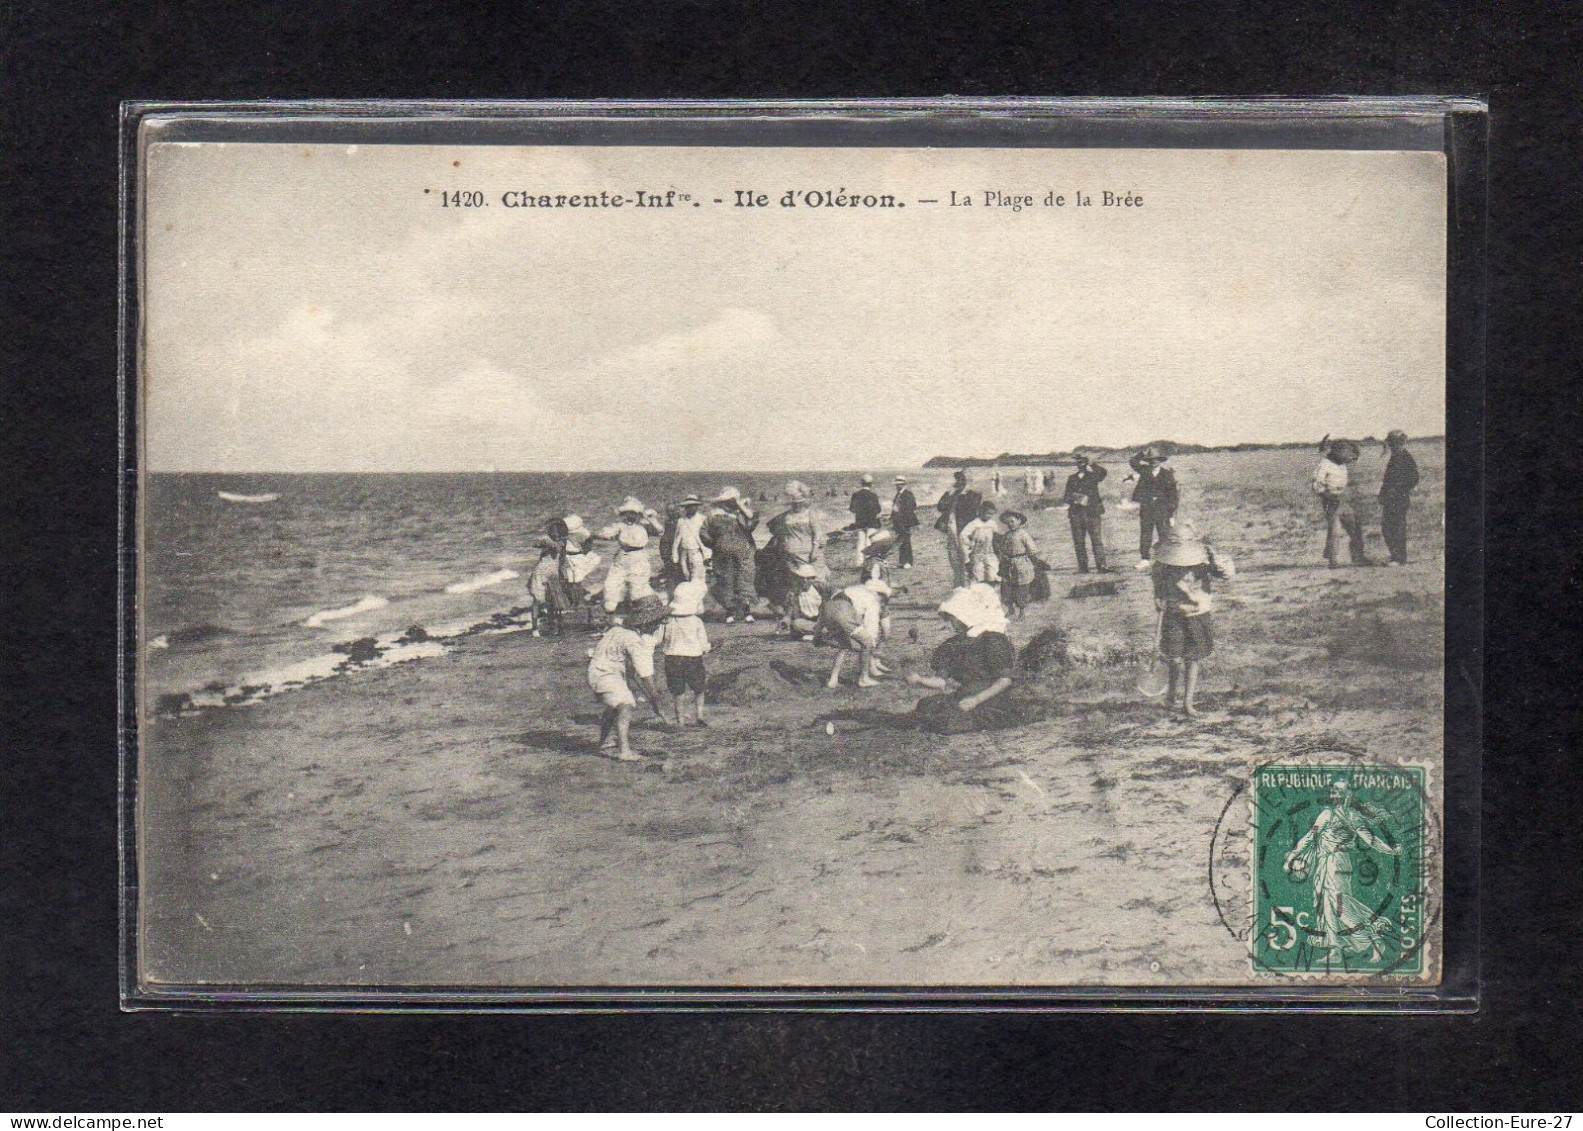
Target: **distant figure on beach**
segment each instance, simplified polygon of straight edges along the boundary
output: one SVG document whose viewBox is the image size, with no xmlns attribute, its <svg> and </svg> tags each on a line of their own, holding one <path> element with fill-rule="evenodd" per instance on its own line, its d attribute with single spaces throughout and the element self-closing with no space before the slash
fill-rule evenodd
<svg viewBox="0 0 1583 1131">
<path fill-rule="evenodd" d="M 1197 715 L 1195 700 L 1201 663 L 1214 649 L 1211 588 L 1214 580 L 1230 578 L 1233 572 L 1229 559 L 1217 560 L 1211 548 L 1198 539 L 1190 523 L 1182 523 L 1171 529 L 1153 549 L 1152 579 L 1155 605 L 1160 615 L 1160 654 L 1168 661 L 1169 673 L 1166 707 L 1174 710 L 1179 687 L 1182 695 L 1182 713 L 1190 718 Z"/>
<path fill-rule="evenodd" d="M 663 526 L 657 514 L 634 497 L 628 496 L 618 508 L 618 521 L 608 525 L 597 532 L 595 537 L 618 544 L 604 583 L 604 607 L 607 614 L 614 614 L 624 601 L 639 599 L 652 593 L 652 567 L 649 551 L 650 536 L 663 534 Z"/>
<path fill-rule="evenodd" d="M 966 571 L 971 582 L 999 584 L 1000 578 L 998 539 L 1005 531 L 996 518 L 998 508 L 994 502 L 986 500 L 980 504 L 978 516 L 961 529 L 960 550 L 966 564 Z"/>
<path fill-rule="evenodd" d="M 1008 510 L 1000 517 L 1006 530 L 999 543 L 1002 600 L 1014 619 L 1021 619 L 1033 599 L 1033 589 L 1041 563 L 1037 544 L 1027 528 L 1028 517 L 1022 511 Z"/>
<path fill-rule="evenodd" d="M 704 544 L 702 535 L 705 519 L 701 510 L 703 501 L 695 494 L 690 494 L 681 501 L 672 556 L 676 576 L 682 581 L 705 580 L 709 552 Z"/>
<path fill-rule="evenodd" d="M 992 495 L 998 498 L 1002 493 L 1002 476 L 998 467 L 993 471 L 992 478 Z"/>
<path fill-rule="evenodd" d="M 1030 466 L 1024 470 L 1024 493 L 1029 496 L 1041 496 L 1044 492 L 1044 477 L 1038 468 Z"/>
<path fill-rule="evenodd" d="M 827 685 L 831 689 L 838 689 L 846 651 L 859 652 L 857 686 L 864 688 L 875 686 L 887 669 L 876 657 L 881 641 L 888 631 L 886 608 L 892 590 L 886 582 L 876 579 L 845 587 L 822 605 L 818 636 L 836 644 L 838 651 Z"/>
<path fill-rule="evenodd" d="M 1390 455 L 1379 492 L 1382 537 L 1390 556 L 1387 564 L 1391 566 L 1406 565 L 1408 560 L 1407 533 L 1407 519 L 1412 493 L 1421 479 L 1415 457 L 1407 449 L 1408 436 L 1401 430 L 1393 430 L 1388 433 L 1385 443 Z"/>
<path fill-rule="evenodd" d="M 913 568 L 914 556 L 912 541 L 913 530 L 919 525 L 917 500 L 905 476 L 899 475 L 895 479 L 896 488 L 891 507 L 891 526 L 896 536 L 897 560 L 900 569 L 909 570 Z"/>
<path fill-rule="evenodd" d="M 959 588 L 967 584 L 968 574 L 960 539 L 961 530 L 978 517 L 979 509 L 983 501 L 979 493 L 970 489 L 966 470 L 959 470 L 955 472 L 953 489 L 941 496 L 936 505 L 939 516 L 933 527 L 944 535 L 947 557 L 952 569 L 954 586 Z"/>
<path fill-rule="evenodd" d="M 666 683 L 673 702 L 676 726 L 683 726 L 682 697 L 690 694 L 694 702 L 694 716 L 697 727 L 707 727 L 706 699 L 707 671 L 704 658 L 712 649 L 701 615 L 707 591 L 707 582 L 701 576 L 678 585 L 672 595 L 661 635 L 661 645 Z"/>
<path fill-rule="evenodd" d="M 756 544 L 753 534 L 758 522 L 757 516 L 736 487 L 726 487 L 712 500 L 715 505 L 703 525 L 702 542 L 712 551 L 718 601 L 727 611 L 726 623 L 731 624 L 740 616 L 747 624 L 754 621 L 751 610 L 756 597 L 755 580 L 755 562 Z"/>
<path fill-rule="evenodd" d="M 914 708 L 919 727 L 942 735 L 1005 727 L 1016 721 L 1015 713 L 1003 695 L 1014 685 L 1015 649 L 1006 632 L 1008 623 L 997 592 L 988 585 L 957 588 L 939 608 L 940 615 L 953 630 L 953 635 L 936 649 L 931 659 L 932 674 L 908 672 L 907 682 L 943 693 L 925 697 Z"/>
<path fill-rule="evenodd" d="M 1076 469 L 1067 479 L 1064 495 L 1068 510 L 1069 524 L 1079 573 L 1089 573 L 1088 548 L 1092 547 L 1095 568 L 1101 573 L 1108 572 L 1103 535 L 1104 505 L 1100 487 L 1108 473 L 1104 467 L 1094 462 L 1086 454 L 1076 456 Z"/>
<path fill-rule="evenodd" d="M 881 528 L 882 507 L 878 496 L 873 487 L 873 476 L 865 472 L 861 478 L 861 486 L 851 495 L 848 508 L 854 517 L 851 526 L 856 532 L 856 563 L 862 565 L 863 554 L 870 540 Z"/>
<path fill-rule="evenodd" d="M 600 752 L 622 761 L 637 761 L 641 758 L 631 748 L 629 737 L 632 710 L 637 702 L 628 680 L 629 675 L 636 680 L 662 723 L 666 722 L 654 681 L 653 653 L 660 637 L 654 630 L 667 615 L 666 601 L 652 593 L 620 608 L 612 617 L 612 622 L 592 652 L 587 674 L 589 686 L 604 708 L 600 723 Z"/>
<path fill-rule="evenodd" d="M 1164 538 L 1172 524 L 1179 502 L 1179 493 L 1174 471 L 1164 466 L 1168 456 L 1155 446 L 1147 446 L 1130 458 L 1129 465 L 1138 476 L 1131 499 L 1139 506 L 1140 529 L 1139 538 L 1139 560 L 1136 569 L 1149 570 L 1152 547 L 1157 538 Z"/>
<path fill-rule="evenodd" d="M 1320 443 L 1325 453 L 1312 477 L 1311 488 L 1321 504 L 1326 533 L 1324 555 L 1329 568 L 1339 568 L 1340 542 L 1346 541 L 1351 563 L 1355 565 L 1370 565 L 1365 551 L 1362 529 L 1353 504 L 1349 468 L 1361 455 L 1359 446 L 1351 440 L 1330 440 L 1328 436 Z"/>
</svg>

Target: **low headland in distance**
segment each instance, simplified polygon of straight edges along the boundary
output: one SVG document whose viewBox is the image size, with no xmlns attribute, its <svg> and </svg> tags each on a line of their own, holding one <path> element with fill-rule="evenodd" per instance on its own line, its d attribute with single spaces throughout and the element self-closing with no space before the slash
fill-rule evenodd
<svg viewBox="0 0 1583 1131">
<path fill-rule="evenodd" d="M 1222 452 L 1244 452 L 1318 449 L 1320 441 L 1246 442 L 1222 445 L 1206 445 L 1169 440 L 1156 440 L 1141 444 L 1112 447 L 1093 445 L 1079 445 L 1068 451 L 1055 451 L 1044 453 L 1016 453 L 1004 452 L 992 457 L 939 455 L 929 458 L 921 466 L 928 469 L 1006 466 L 1058 466 L 1074 464 L 1078 456 L 1100 459 L 1126 455 L 1151 446 L 1168 456 Z M 1370 435 L 1356 441 L 1362 445 L 1381 444 L 1380 438 Z M 1416 437 L 1422 442 L 1440 442 L 1445 438 L 1441 435 Z"/>
</svg>

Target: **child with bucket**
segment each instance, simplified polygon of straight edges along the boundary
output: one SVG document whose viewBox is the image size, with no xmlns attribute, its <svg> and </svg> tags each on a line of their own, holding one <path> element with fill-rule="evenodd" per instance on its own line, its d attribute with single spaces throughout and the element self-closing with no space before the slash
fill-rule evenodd
<svg viewBox="0 0 1583 1131">
<path fill-rule="evenodd" d="M 1165 694 L 1167 709 L 1174 709 L 1180 687 L 1182 715 L 1196 718 L 1195 700 L 1201 661 L 1212 653 L 1214 646 L 1211 588 L 1214 580 L 1234 577 L 1234 566 L 1229 557 L 1219 556 L 1198 537 L 1191 522 L 1179 521 L 1154 547 L 1151 570 L 1155 605 L 1160 617 L 1158 650 L 1168 663 L 1169 677 Z"/>
</svg>

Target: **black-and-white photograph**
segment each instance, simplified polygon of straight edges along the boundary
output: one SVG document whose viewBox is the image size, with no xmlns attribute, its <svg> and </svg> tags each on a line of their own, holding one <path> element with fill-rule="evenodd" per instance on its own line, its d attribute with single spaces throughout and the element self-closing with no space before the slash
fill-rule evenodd
<svg viewBox="0 0 1583 1131">
<path fill-rule="evenodd" d="M 1437 984 L 1444 763 L 1447 167 L 1440 150 L 369 144 L 162 140 L 155 129 L 141 147 L 137 505 L 137 978 L 141 987 L 1250 987 Z"/>
</svg>

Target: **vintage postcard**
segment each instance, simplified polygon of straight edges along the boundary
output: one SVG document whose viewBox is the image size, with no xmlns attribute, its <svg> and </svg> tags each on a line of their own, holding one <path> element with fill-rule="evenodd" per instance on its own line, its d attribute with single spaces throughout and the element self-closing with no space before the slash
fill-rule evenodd
<svg viewBox="0 0 1583 1131">
<path fill-rule="evenodd" d="M 1441 981 L 1448 167 L 1442 152 L 1315 149 L 376 144 L 164 141 L 154 134 L 141 151 L 139 334 L 137 976 L 144 989 L 248 987 L 753 988 L 1432 987 Z"/>
</svg>

